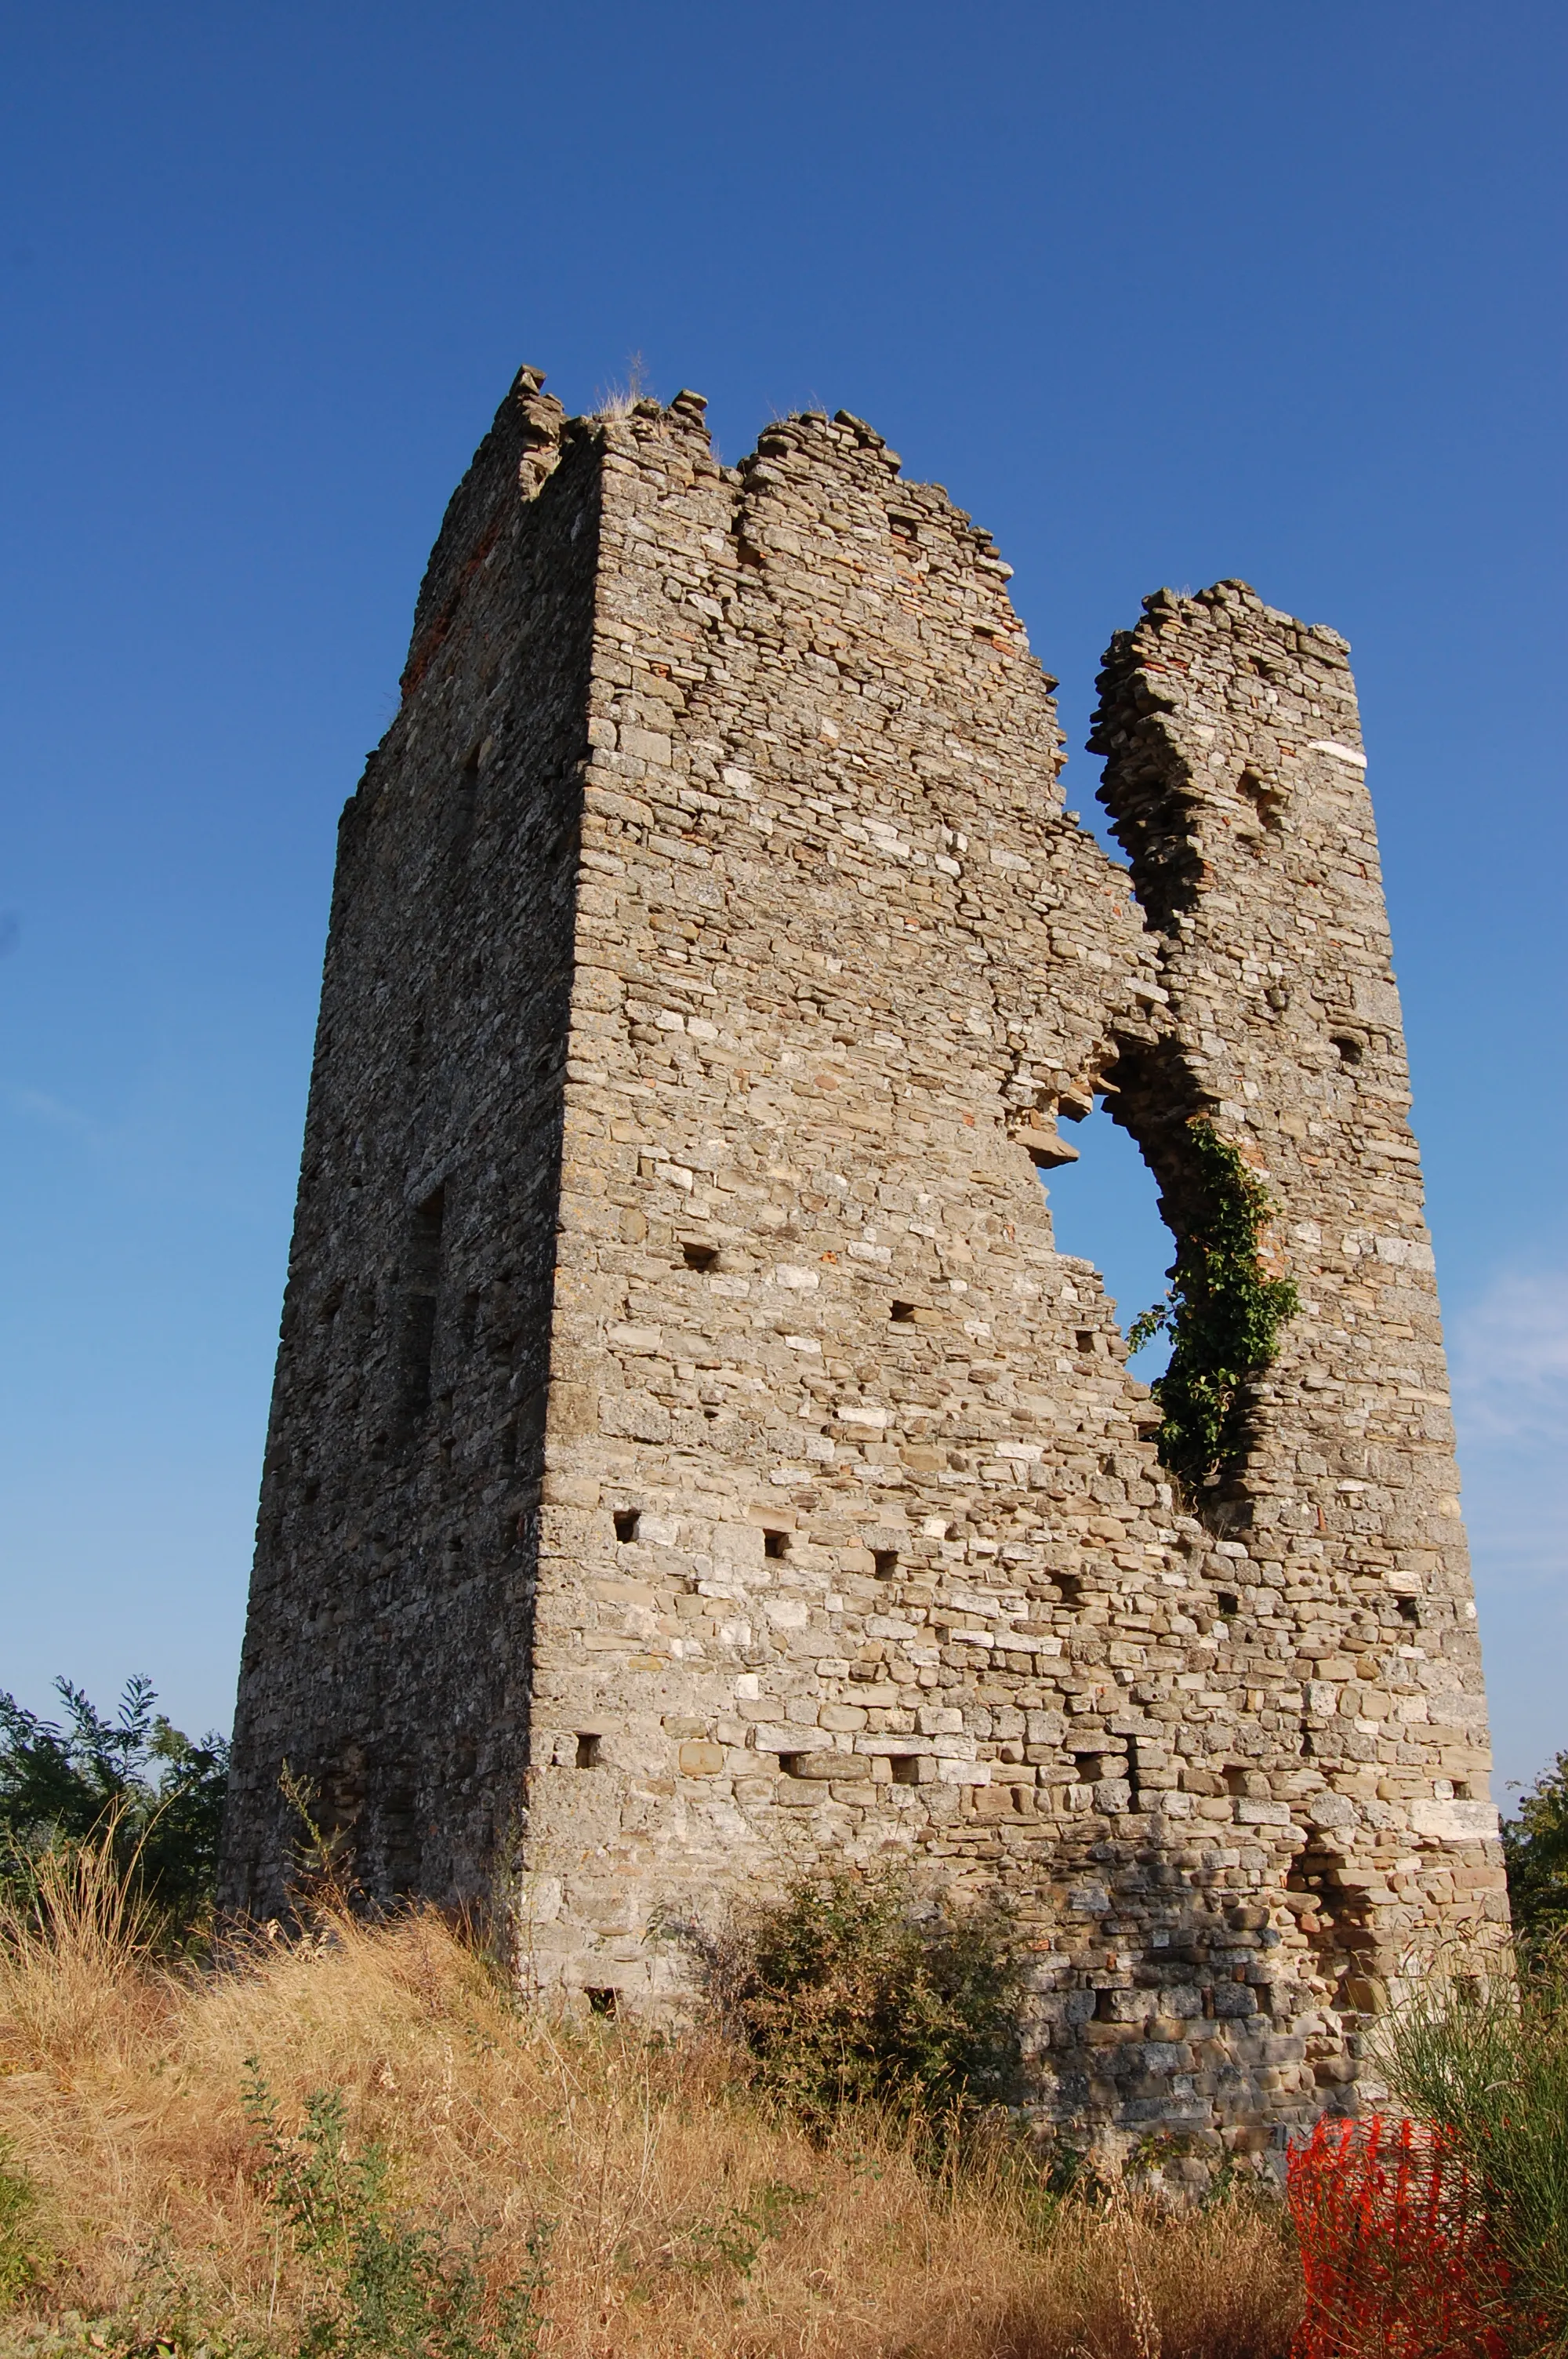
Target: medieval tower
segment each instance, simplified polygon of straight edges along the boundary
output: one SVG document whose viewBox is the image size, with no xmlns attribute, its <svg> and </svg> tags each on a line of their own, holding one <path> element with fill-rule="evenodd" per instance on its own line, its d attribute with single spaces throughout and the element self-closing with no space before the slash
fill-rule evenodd
<svg viewBox="0 0 1568 2359">
<path fill-rule="evenodd" d="M 1366 2026 L 1422 1945 L 1506 1917 L 1433 1272 L 1356 700 L 1343 639 L 1269 608 L 1241 582 L 1154 598 L 1108 652 L 1094 734 L 1124 870 L 1064 810 L 1053 683 L 1028 651 L 994 543 L 855 418 L 808 412 L 772 426 L 739 469 L 712 456 L 698 396 L 574 420 L 523 370 L 449 506 L 418 601 L 401 709 L 344 812 L 240 1694 L 225 1899 L 260 1915 L 281 1906 L 295 1831 L 279 1777 L 306 1781 L 369 1896 L 507 1908 L 531 1976 L 563 2004 L 656 2008 L 682 1970 L 656 1927 L 813 1866 L 909 1856 L 918 1875 L 1006 1896 L 1033 1943 L 1031 2045 L 1042 2118 L 1253 2150 L 1328 2103 L 1353 2105 Z M 1239 1150 L 1273 1202 L 1267 1253 L 1301 1298 L 1249 1406 L 1246 1451 L 1195 1504 L 1174 1491 L 1155 1451 L 1159 1422 L 1093 1266 L 1056 1250 L 1042 1171 L 1074 1154 L 1062 1130 L 1104 1095 L 1152 1168 L 1178 1237 L 1195 1201 L 1193 1116 Z"/>
</svg>

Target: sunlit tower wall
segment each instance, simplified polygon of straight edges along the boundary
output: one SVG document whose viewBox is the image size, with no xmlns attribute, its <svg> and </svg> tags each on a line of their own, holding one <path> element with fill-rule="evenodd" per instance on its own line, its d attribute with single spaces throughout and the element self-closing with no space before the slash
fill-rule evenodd
<svg viewBox="0 0 1568 2359">
<path fill-rule="evenodd" d="M 571 420 L 524 370 L 450 506 L 420 595 L 401 709 L 344 815 L 241 1690 L 224 1897 L 254 1915 L 284 1907 L 302 1797 L 372 1902 L 414 1894 L 505 1921 L 528 1984 L 557 2005 L 678 2011 L 687 1968 L 660 1923 L 708 1917 L 814 1867 L 907 1863 L 915 1883 L 1005 1897 L 1030 1947 L 1029 2074 L 1041 2121 L 1118 2139 L 1171 2128 L 1200 2157 L 1261 2148 L 1328 2103 L 1356 2104 L 1364 2031 L 1421 1944 L 1498 1919 L 1502 1890 L 1442 1351 L 1355 701 L 1343 641 L 1266 609 L 1243 584 L 1155 601 L 1108 657 L 1096 739 L 1130 875 L 1064 810 L 1053 684 L 1029 652 L 993 541 L 848 413 L 781 420 L 737 469 L 713 457 L 697 396 Z M 1275 1204 L 1266 1251 L 1303 1298 L 1250 1408 L 1247 1451 L 1196 1498 L 1179 1496 L 1157 1455 L 1158 1418 L 1091 1265 L 1056 1251 L 1043 1175 L 1101 1093 L 1143 1147 L 1177 1233 L 1196 1216 L 1190 1118 L 1204 1114 L 1260 1175 Z"/>
</svg>

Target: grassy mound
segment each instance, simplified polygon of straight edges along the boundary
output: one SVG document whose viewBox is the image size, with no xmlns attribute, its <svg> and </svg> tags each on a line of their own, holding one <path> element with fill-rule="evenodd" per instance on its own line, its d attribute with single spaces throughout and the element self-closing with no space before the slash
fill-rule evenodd
<svg viewBox="0 0 1568 2359">
<path fill-rule="evenodd" d="M 0 2344 L 16 2352 L 457 2359 L 527 2354 L 892 2359 L 1283 2359 L 1299 2303 L 1299 2270 L 1280 2210 L 1238 2199 L 1175 2219 L 1129 2190 L 1060 2199 L 1003 2147 L 936 2167 L 905 2115 L 863 2103 L 805 2123 L 736 2044 L 715 2034 L 664 2043 L 611 2020 L 573 2031 L 521 2012 L 504 1984 L 432 1913 L 373 1926 L 328 1909 L 305 1940 L 265 1944 L 208 1972 L 161 1962 L 111 1868 L 89 1849 L 49 1864 L 36 1905 L 0 1926 Z"/>
</svg>

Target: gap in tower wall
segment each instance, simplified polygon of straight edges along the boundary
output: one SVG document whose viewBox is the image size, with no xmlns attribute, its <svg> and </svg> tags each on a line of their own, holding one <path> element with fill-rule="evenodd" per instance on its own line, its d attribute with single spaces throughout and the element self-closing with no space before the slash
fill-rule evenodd
<svg viewBox="0 0 1568 2359">
<path fill-rule="evenodd" d="M 1175 1245 L 1159 1212 L 1159 1186 L 1133 1139 L 1112 1120 L 1103 1096 L 1092 1114 L 1061 1134 L 1077 1149 L 1078 1161 L 1060 1165 L 1042 1175 L 1058 1251 L 1090 1261 L 1100 1277 L 1124 1339 L 1135 1318 L 1164 1296 Z M 1169 1341 L 1162 1334 L 1127 1361 L 1130 1372 L 1146 1385 L 1162 1371 L 1169 1353 Z"/>
</svg>

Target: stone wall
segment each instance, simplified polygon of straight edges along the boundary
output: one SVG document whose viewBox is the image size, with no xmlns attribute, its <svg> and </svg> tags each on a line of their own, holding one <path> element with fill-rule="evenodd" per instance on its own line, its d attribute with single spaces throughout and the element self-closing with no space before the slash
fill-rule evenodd
<svg viewBox="0 0 1568 2359">
<path fill-rule="evenodd" d="M 1273 1252 L 1303 1297 L 1256 1398 L 1248 1462 L 1205 1506 L 1233 1571 L 1225 1636 L 1242 1776 L 1238 1818 L 1275 1819 L 1294 1852 L 1284 1898 L 1307 1937 L 1319 1979 L 1345 2005 L 1379 2008 L 1421 1929 L 1507 1926 L 1490 1803 L 1485 1702 L 1435 1285 L 1367 772 L 1345 640 L 1267 608 L 1243 583 L 1226 582 L 1192 599 L 1160 592 L 1109 650 L 1090 748 L 1108 756 L 1102 793 L 1155 933 L 1165 1000 L 1158 1050 L 1135 1044 L 1116 1067 L 1116 1109 L 1162 1181 L 1168 1220 L 1180 1228 L 1189 1188 L 1184 1118 L 1205 1112 L 1265 1176 L 1278 1207 Z M 1354 2057 L 1322 2060 L 1321 2076 L 1349 2074 Z"/>
<path fill-rule="evenodd" d="M 519 1802 L 526 1754 L 530 1643 L 580 800 L 596 566 L 600 457 L 592 433 L 562 434 L 562 413 L 525 372 L 451 505 L 419 598 L 402 709 L 344 811 L 239 1695 L 223 1894 L 229 1906 L 265 1915 L 280 1908 L 303 1822 L 278 1789 L 284 1769 L 313 1793 L 316 1822 L 345 1844 L 369 1893 L 433 1892 L 464 1905 L 482 1902 Z"/>
<path fill-rule="evenodd" d="M 276 1907 L 285 1868 L 278 1764 L 312 1779 L 369 1892 L 506 1903 L 529 1980 L 564 2003 L 658 2009 L 677 1998 L 684 1956 L 655 1930 L 818 1865 L 909 1860 L 918 1878 L 1007 1896 L 1033 1949 L 1029 2043 L 1043 2119 L 1256 2147 L 1356 2074 L 1360 2031 L 1412 1941 L 1499 1905 L 1481 1698 L 1438 1332 L 1371 826 L 1343 643 L 1272 614 L 1239 585 L 1156 601 L 1110 653 L 1097 733 L 1131 878 L 1064 810 L 1052 683 L 1029 653 L 993 543 L 854 418 L 810 413 L 773 425 L 738 470 L 714 461 L 696 396 L 568 423 L 525 371 L 449 513 L 416 618 L 405 704 L 346 819 L 243 1685 L 229 1897 Z M 1191 1214 L 1187 1117 L 1206 1111 L 1264 1174 L 1280 1209 L 1271 1246 L 1307 1299 L 1254 1406 L 1249 1456 L 1189 1515 L 1173 1497 L 1099 1277 L 1054 1247 L 1044 1174 L 1074 1153 L 1061 1129 L 1104 1093 L 1146 1150 L 1176 1223 Z"/>
</svg>

